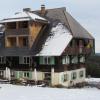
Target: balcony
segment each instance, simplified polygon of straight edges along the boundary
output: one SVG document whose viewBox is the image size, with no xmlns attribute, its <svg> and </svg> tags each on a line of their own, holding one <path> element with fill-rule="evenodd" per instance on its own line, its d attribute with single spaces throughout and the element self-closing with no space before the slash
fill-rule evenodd
<svg viewBox="0 0 100 100">
<path fill-rule="evenodd" d="M 21 28 L 17 29 L 6 29 L 5 33 L 7 37 L 8 34 L 8 36 L 11 35 L 28 35 L 29 31 L 29 29 L 27 28 Z"/>
<path fill-rule="evenodd" d="M 67 47 L 67 48 L 64 53 L 66 53 L 70 55 L 74 55 L 83 54 L 90 54 L 92 52 L 92 48 L 88 48 L 84 47 L 81 48 L 77 47 Z"/>
</svg>

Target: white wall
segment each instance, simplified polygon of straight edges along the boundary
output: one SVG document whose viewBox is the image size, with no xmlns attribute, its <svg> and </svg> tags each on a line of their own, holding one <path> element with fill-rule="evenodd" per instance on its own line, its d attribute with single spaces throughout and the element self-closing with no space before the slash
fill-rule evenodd
<svg viewBox="0 0 100 100">
<path fill-rule="evenodd" d="M 50 71 L 52 72 L 50 73 L 54 75 L 51 75 L 51 82 L 53 86 L 56 85 L 62 85 L 68 87 L 77 83 L 80 83 L 85 81 L 85 76 L 86 72 L 85 68 L 81 68 L 79 69 L 68 71 L 57 73 L 53 72 L 55 71 Z M 37 80 L 44 80 L 45 76 L 45 72 L 36 72 L 37 74 L 36 73 L 37 77 Z M 73 80 L 72 77 L 72 73 L 75 72 L 76 72 L 77 76 L 76 79 Z M 82 77 L 79 76 L 79 72 L 82 71 L 84 72 L 84 76 Z M 67 77 L 67 81 L 64 82 L 64 74 L 67 74 L 68 78 Z M 34 74 L 34 70 L 32 73 L 32 80 L 35 80 Z"/>
<path fill-rule="evenodd" d="M 77 83 L 80 83 L 85 81 L 85 75 L 86 73 L 85 68 L 81 68 L 81 69 L 74 70 L 62 72 L 60 73 L 54 73 L 54 79 L 52 79 L 53 83 L 52 81 L 53 85 L 62 85 L 68 87 Z M 72 80 L 72 75 L 70 75 L 74 72 L 78 73 L 77 74 L 77 75 L 76 79 Z M 67 74 L 68 76 L 68 78 L 66 82 L 63 81 L 64 77 L 64 74 Z M 84 76 L 82 77 L 79 76 L 79 72 L 82 71 L 84 72 Z"/>
</svg>

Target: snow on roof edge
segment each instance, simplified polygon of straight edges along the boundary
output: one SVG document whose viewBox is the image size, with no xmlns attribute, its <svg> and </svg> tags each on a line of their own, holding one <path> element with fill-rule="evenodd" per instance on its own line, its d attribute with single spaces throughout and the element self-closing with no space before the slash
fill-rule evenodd
<svg viewBox="0 0 100 100">
<path fill-rule="evenodd" d="M 34 20 L 35 21 L 39 20 L 48 21 L 46 19 L 40 16 L 30 12 L 18 12 L 20 13 L 16 13 L 13 17 L 9 17 L 8 19 L 6 18 L 0 21 L 0 23 L 10 22 L 23 21 Z"/>
</svg>

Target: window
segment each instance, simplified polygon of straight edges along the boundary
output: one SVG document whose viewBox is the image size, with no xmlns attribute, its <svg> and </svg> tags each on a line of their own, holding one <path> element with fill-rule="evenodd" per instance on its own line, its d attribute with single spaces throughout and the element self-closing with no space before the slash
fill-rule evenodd
<svg viewBox="0 0 100 100">
<path fill-rule="evenodd" d="M 64 81 L 65 83 L 68 79 L 68 75 L 66 74 L 64 74 Z"/>
<path fill-rule="evenodd" d="M 21 55 L 19 58 L 19 64 L 26 64 L 30 65 L 32 61 L 31 57 L 27 56 L 22 57 Z"/>
<path fill-rule="evenodd" d="M 11 77 L 14 77 L 14 71 L 11 71 Z"/>
<path fill-rule="evenodd" d="M 85 57 L 83 56 L 81 57 L 80 58 L 80 62 L 83 63 L 85 62 Z"/>
<path fill-rule="evenodd" d="M 7 37 L 6 40 L 6 47 L 16 47 L 16 37 Z"/>
<path fill-rule="evenodd" d="M 72 63 L 74 63 L 74 64 L 78 63 L 78 57 L 76 56 L 75 55 L 72 59 Z"/>
<path fill-rule="evenodd" d="M 70 63 L 70 59 L 69 56 L 64 56 L 62 59 L 62 64 L 69 64 Z"/>
<path fill-rule="evenodd" d="M 72 75 L 72 80 L 74 80 L 78 77 L 77 76 L 76 72 L 73 72 Z"/>
<path fill-rule="evenodd" d="M 79 75 L 81 79 L 84 75 L 84 72 L 82 71 L 81 72 L 80 70 Z"/>
<path fill-rule="evenodd" d="M 51 73 L 46 73 L 44 74 L 45 80 L 51 80 Z"/>
<path fill-rule="evenodd" d="M 5 57 L 0 57 L 0 64 L 4 64 L 6 62 Z"/>
<path fill-rule="evenodd" d="M 24 57 L 24 64 L 30 64 L 30 57 Z"/>
<path fill-rule="evenodd" d="M 50 57 L 44 57 L 44 64 L 50 64 L 50 59 L 51 61 Z"/>
<path fill-rule="evenodd" d="M 16 29 L 16 22 L 9 22 L 11 23 L 7 23 L 7 29 Z"/>
<path fill-rule="evenodd" d="M 19 47 L 27 47 L 28 45 L 28 37 L 26 36 L 22 36 L 24 37 L 19 37 Z"/>
<path fill-rule="evenodd" d="M 54 57 L 40 57 L 40 64 L 52 65 L 56 64 L 55 63 Z"/>
<path fill-rule="evenodd" d="M 29 72 L 24 72 L 24 77 L 29 77 Z"/>
<path fill-rule="evenodd" d="M 3 71 L 0 71 L 0 76 L 3 76 L 4 72 L 3 74 Z"/>
</svg>

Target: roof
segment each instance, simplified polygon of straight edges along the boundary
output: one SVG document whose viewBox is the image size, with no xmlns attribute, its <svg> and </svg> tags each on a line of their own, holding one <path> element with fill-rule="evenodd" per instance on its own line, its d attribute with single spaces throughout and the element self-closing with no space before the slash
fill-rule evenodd
<svg viewBox="0 0 100 100">
<path fill-rule="evenodd" d="M 65 15 L 69 25 L 71 31 L 73 35 L 73 37 L 78 38 L 83 38 L 94 39 L 90 33 L 82 26 L 79 24 L 80 23 L 76 21 L 68 12 L 64 11 Z"/>
<path fill-rule="evenodd" d="M 90 34 L 84 27 L 79 24 L 79 22 L 78 22 L 67 12 L 65 7 L 62 8 L 48 9 L 45 16 L 47 17 L 45 18 L 51 19 L 49 20 L 53 22 L 57 20 L 62 23 L 66 25 L 66 26 L 72 34 L 74 36 L 72 37 L 78 38 L 82 38 L 95 39 L 91 36 L 93 35 L 90 35 Z"/>
<path fill-rule="evenodd" d="M 64 50 L 68 45 L 68 44 L 71 40 L 73 38 L 79 38 L 90 39 L 94 39 L 89 33 L 89 32 L 82 27 L 68 12 L 67 13 L 65 8 L 56 8 L 54 9 L 47 9 L 46 11 L 45 18 L 49 20 L 50 24 L 45 30 L 43 33 L 43 34 L 40 38 L 39 40 L 38 38 L 38 44 L 37 42 L 36 47 L 34 46 L 35 49 L 33 50 L 34 54 L 34 55 L 43 56 L 55 56 L 53 55 L 58 56 L 60 56 Z M 55 35 L 55 31 L 53 32 L 51 31 L 58 29 Z M 63 29 L 63 27 L 66 31 L 65 34 Z M 59 37 L 57 38 L 55 38 L 57 34 L 57 37 L 59 34 Z M 59 29 L 59 22 L 61 26 Z M 37 12 L 36 10 L 37 14 L 39 14 L 38 10 Z M 59 33 L 63 32 L 62 33 L 62 34 Z M 70 32 L 70 36 L 69 34 Z"/>
<path fill-rule="evenodd" d="M 72 36 L 68 29 L 63 25 L 61 24 L 63 23 L 58 23 L 56 26 L 51 29 L 51 31 L 50 36 L 46 39 L 45 43 L 42 48 L 40 52 L 38 52 L 40 53 L 36 55 L 38 56 L 60 56 L 64 50 L 65 48 L 71 40 L 72 38 Z"/>
<path fill-rule="evenodd" d="M 16 14 L 8 18 L 1 20 L 0 23 L 12 22 L 21 21 L 25 21 L 34 20 L 35 21 L 40 20 L 47 21 L 45 18 L 41 17 L 40 16 L 30 12 L 23 11 L 23 12 L 14 13 Z"/>
<path fill-rule="evenodd" d="M 62 7 L 64 8 L 60 8 L 48 9 L 46 10 L 46 14 L 43 16 L 41 16 L 40 11 L 35 11 L 27 13 L 25 12 L 15 14 L 14 16 L 7 19 L 4 19 L 3 22 L 14 21 L 21 21 L 25 19 L 30 20 L 32 20 L 31 19 L 36 21 L 38 19 L 42 20 L 46 20 L 50 23 L 46 24 L 46 27 L 42 29 L 37 37 L 37 39 L 35 40 L 31 49 L 17 48 L 7 48 L 9 49 L 1 48 L 0 51 L 0 55 L 9 56 L 23 56 L 27 55 L 38 56 L 60 56 L 68 45 L 72 38 L 79 38 L 90 39 L 94 39 L 89 33 L 89 32 L 80 25 L 67 11 L 66 13 L 66 8 Z"/>
</svg>

